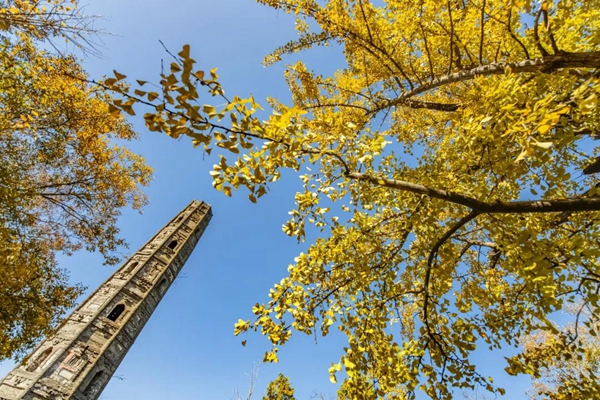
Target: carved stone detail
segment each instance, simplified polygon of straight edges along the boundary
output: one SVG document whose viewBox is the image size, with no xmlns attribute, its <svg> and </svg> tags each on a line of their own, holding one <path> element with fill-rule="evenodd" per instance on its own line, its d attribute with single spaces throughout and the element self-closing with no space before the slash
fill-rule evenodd
<svg viewBox="0 0 600 400">
<path fill-rule="evenodd" d="M 99 396 L 145 324 L 191 253 L 211 217 L 210 206 L 194 200 L 178 217 L 163 227 L 153 239 L 126 262 L 67 318 L 54 335 L 41 343 L 25 363 L 20 364 L 0 382 L 0 400 L 78 399 L 97 400 Z"/>
</svg>

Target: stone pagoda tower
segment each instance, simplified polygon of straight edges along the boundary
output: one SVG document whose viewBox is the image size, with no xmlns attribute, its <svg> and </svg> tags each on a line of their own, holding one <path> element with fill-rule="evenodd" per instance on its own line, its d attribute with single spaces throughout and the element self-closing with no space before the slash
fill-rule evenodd
<svg viewBox="0 0 600 400">
<path fill-rule="evenodd" d="M 0 400 L 26 399 L 31 400 L 93 400 L 97 399 L 188 258 L 209 222 L 212 215 L 209 204 L 198 201 L 193 201 L 164 227 L 83 302 L 59 327 L 54 335 L 45 339 L 30 355 L 0 382 Z"/>
</svg>

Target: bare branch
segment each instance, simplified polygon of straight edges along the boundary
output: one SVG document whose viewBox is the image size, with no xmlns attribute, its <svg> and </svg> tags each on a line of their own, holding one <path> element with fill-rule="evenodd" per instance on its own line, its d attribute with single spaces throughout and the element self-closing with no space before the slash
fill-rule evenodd
<svg viewBox="0 0 600 400">
<path fill-rule="evenodd" d="M 246 374 L 250 380 L 248 390 L 245 399 L 243 399 L 238 389 L 233 389 L 234 396 L 234 400 L 251 400 L 252 396 L 253 395 L 258 378 L 259 370 L 259 364 L 255 362 L 249 374 Z"/>
</svg>

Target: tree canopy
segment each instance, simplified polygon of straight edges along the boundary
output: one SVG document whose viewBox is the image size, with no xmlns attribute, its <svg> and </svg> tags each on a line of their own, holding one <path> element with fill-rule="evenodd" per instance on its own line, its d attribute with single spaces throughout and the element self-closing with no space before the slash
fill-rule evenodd
<svg viewBox="0 0 600 400">
<path fill-rule="evenodd" d="M 576 357 L 584 350 L 578 334 L 596 325 L 599 287 L 599 227 L 598 148 L 592 144 L 599 131 L 600 1 L 462 0 L 386 0 L 258 0 L 265 5 L 295 15 L 299 38 L 275 50 L 264 62 L 268 65 L 318 46 L 343 50 L 345 64 L 329 77 L 318 73 L 300 60 L 286 67 L 285 74 L 293 100 L 268 99 L 273 112 L 264 119 L 254 98 L 226 97 L 215 70 L 197 70 L 187 45 L 175 56 L 169 71 L 162 73 L 158 91 L 147 91 L 145 80 L 131 88 L 121 85 L 122 73 L 102 83 L 123 96 L 112 107 L 133 114 L 140 104 L 149 108 L 144 116 L 148 128 L 178 138 L 185 135 L 208 153 L 217 149 L 219 160 L 211 174 L 214 187 L 230 197 L 235 189 L 247 189 L 252 202 L 265 195 L 284 169 L 296 171 L 303 183 L 283 232 L 311 243 L 269 293 L 270 301 L 253 307 L 254 320 L 238 320 L 234 333 L 256 330 L 267 336 L 273 345 L 264 361 L 277 361 L 277 351 L 295 332 L 327 334 L 333 327 L 346 334 L 348 343 L 341 358 L 329 370 L 333 382 L 343 376 L 346 397 L 368 399 L 396 392 L 409 399 L 420 389 L 433 398 L 451 398 L 454 392 L 478 386 L 496 393 L 505 393 L 472 362 L 476 347 L 493 350 L 519 346 L 521 339 L 536 332 L 552 333 L 568 345 L 560 353 L 542 352 L 531 358 L 526 352 L 507 358 L 506 373 L 536 375 L 558 357 Z M 584 319 L 577 315 L 577 329 L 558 331 L 552 313 L 576 303 L 593 311 Z M 568 398 L 574 389 L 562 381 L 556 398 Z M 590 380 L 591 390 L 600 391 L 597 380 Z"/>
<path fill-rule="evenodd" d="M 531 399 L 565 398 L 576 399 L 590 399 L 597 396 L 597 382 L 600 371 L 600 339 L 597 335 L 600 326 L 596 317 L 592 319 L 590 314 L 591 310 L 578 304 L 574 304 L 567 307 L 565 311 L 580 318 L 583 314 L 584 320 L 589 321 L 588 329 L 580 330 L 574 321 L 561 328 L 561 332 L 537 331 L 521 339 L 524 350 L 524 356 L 529 359 L 541 358 L 548 361 L 537 368 L 532 387 L 528 394 Z M 573 338 L 577 343 L 579 350 L 563 357 L 559 355 L 567 348 L 572 347 Z"/>
<path fill-rule="evenodd" d="M 273 381 L 269 382 L 266 393 L 263 397 L 263 400 L 295 400 L 294 393 L 294 388 L 292 387 L 288 377 L 280 373 Z"/>
<path fill-rule="evenodd" d="M 107 263 L 114 264 L 119 260 L 115 253 L 125 242 L 118 237 L 116 221 L 123 207 L 130 205 L 137 209 L 147 203 L 141 188 L 151 179 L 151 170 L 140 157 L 113 141 L 135 139 L 137 135 L 121 115 L 109 110 L 110 96 L 101 88 L 85 84 L 86 76 L 75 57 L 43 51 L 39 42 L 54 36 L 69 36 L 82 30 L 68 18 L 60 18 L 55 15 L 76 15 L 69 11 L 75 4 L 58 1 L 50 3 L 19 1 L 1 2 L 0 16 L 0 359 L 20 355 L 55 326 L 64 312 L 73 305 L 82 288 L 68 283 L 66 271 L 57 265 L 55 258 L 57 251 L 69 254 L 81 248 L 102 253 Z"/>
</svg>

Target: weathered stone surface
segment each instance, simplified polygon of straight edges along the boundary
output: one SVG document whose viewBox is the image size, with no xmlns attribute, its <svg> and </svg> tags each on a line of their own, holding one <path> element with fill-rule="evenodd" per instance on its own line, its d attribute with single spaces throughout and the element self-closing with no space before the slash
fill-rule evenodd
<svg viewBox="0 0 600 400">
<path fill-rule="evenodd" d="M 0 400 L 93 400 L 97 399 L 165 293 L 187 260 L 211 219 L 212 213 L 209 205 L 199 201 L 193 201 L 127 261 L 102 285 L 75 309 L 69 317 L 65 319 L 55 335 L 46 339 L 21 363 L 0 382 Z"/>
</svg>

